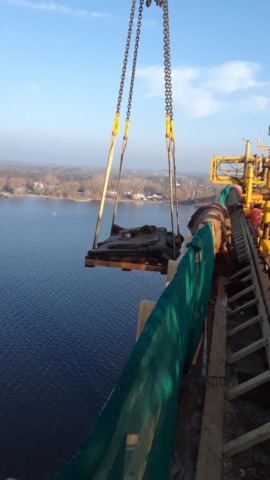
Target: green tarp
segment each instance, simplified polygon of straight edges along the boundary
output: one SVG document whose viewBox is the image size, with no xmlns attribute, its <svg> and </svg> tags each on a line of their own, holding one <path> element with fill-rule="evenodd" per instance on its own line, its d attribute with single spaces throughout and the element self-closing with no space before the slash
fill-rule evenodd
<svg viewBox="0 0 270 480">
<path fill-rule="evenodd" d="M 177 423 L 177 404 L 183 369 L 185 364 L 189 367 L 197 347 L 210 297 L 214 264 L 214 250 L 211 224 L 206 224 L 194 237 L 185 255 L 180 263 L 175 277 L 161 296 L 127 362 L 105 406 L 71 462 L 57 477 L 58 480 L 119 480 L 125 478 L 155 480 L 168 479 Z"/>
<path fill-rule="evenodd" d="M 227 185 L 222 191 L 218 199 L 218 202 L 223 203 L 221 204 L 226 205 L 226 201 L 231 189 L 231 185 Z"/>
</svg>

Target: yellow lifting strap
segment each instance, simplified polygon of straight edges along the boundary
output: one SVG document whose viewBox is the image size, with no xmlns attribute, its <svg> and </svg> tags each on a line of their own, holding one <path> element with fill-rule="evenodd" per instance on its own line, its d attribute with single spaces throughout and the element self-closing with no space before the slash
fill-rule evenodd
<svg viewBox="0 0 270 480">
<path fill-rule="evenodd" d="M 119 118 L 120 116 L 118 112 L 116 112 L 115 117 L 112 133 L 112 135 L 116 136 L 118 134 L 119 130 Z"/>
<path fill-rule="evenodd" d="M 174 142 L 174 123 L 173 119 L 171 119 L 170 126 L 170 137 L 172 142 Z"/>
<path fill-rule="evenodd" d="M 128 138 L 129 124 L 129 119 L 126 119 L 125 132 L 124 136 L 124 140 L 126 140 L 127 142 Z"/>
<path fill-rule="evenodd" d="M 170 132 L 170 115 L 168 114 L 166 114 L 166 138 L 169 139 L 171 137 Z"/>
</svg>

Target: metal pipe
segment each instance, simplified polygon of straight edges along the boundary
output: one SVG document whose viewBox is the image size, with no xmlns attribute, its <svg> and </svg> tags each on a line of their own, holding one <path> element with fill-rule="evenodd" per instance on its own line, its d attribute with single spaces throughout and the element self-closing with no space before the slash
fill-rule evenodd
<svg viewBox="0 0 270 480">
<path fill-rule="evenodd" d="M 246 149 L 245 153 L 246 159 L 247 161 L 250 155 L 250 141 L 248 140 L 246 144 Z"/>
<path fill-rule="evenodd" d="M 247 177 L 248 171 L 248 159 L 250 155 L 250 141 L 248 140 L 246 144 L 245 155 L 245 162 L 244 177 Z"/>
<path fill-rule="evenodd" d="M 268 240 L 269 238 L 270 217 L 270 202 L 268 199 L 265 203 L 263 210 L 263 222 L 264 226 L 263 231 L 263 238 Z M 266 178 L 266 186 L 269 190 L 270 186 L 270 169 L 268 168 L 267 167 Z"/>
<path fill-rule="evenodd" d="M 252 192 L 253 174 L 253 166 L 248 166 L 247 169 L 247 173 L 246 177 L 247 181 L 246 186 L 246 207 L 249 208 L 251 203 L 252 196 Z"/>
<path fill-rule="evenodd" d="M 270 170 L 268 166 L 267 168 L 266 183 L 266 188 L 270 189 Z"/>
</svg>

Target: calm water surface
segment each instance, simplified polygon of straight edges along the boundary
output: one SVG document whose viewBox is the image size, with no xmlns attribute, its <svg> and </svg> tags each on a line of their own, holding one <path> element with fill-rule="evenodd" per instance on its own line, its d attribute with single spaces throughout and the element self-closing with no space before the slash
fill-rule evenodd
<svg viewBox="0 0 270 480">
<path fill-rule="evenodd" d="M 56 471 L 62 468 L 78 447 L 101 409 L 135 343 L 140 299 L 157 300 L 165 286 L 166 277 L 157 273 L 143 272 L 124 272 L 120 270 L 96 268 L 87 270 L 84 266 L 84 256 L 92 245 L 99 204 L 94 202 L 84 203 L 43 199 L 24 198 L 0 199 L 0 337 L 1 341 L 0 358 L 1 365 L 0 388 L 0 480 L 11 476 L 20 480 L 34 480 L 53 479 Z M 170 228 L 170 206 L 121 203 L 118 208 L 117 223 L 126 227 L 154 224 Z M 106 204 L 99 240 L 108 237 L 114 204 Z M 194 210 L 191 205 L 180 208 L 180 222 L 182 234 L 188 234 L 187 223 Z"/>
</svg>

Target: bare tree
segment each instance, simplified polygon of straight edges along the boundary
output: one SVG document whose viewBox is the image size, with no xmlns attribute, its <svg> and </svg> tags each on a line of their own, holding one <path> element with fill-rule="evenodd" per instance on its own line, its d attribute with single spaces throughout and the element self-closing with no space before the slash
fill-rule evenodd
<svg viewBox="0 0 270 480">
<path fill-rule="evenodd" d="M 25 179 L 21 177 L 11 177 L 8 181 L 8 187 L 15 192 L 19 190 L 20 189 L 24 188 L 26 184 Z"/>
<path fill-rule="evenodd" d="M 72 181 L 70 182 L 63 182 L 63 193 L 65 197 L 72 198 L 77 192 L 80 186 L 80 183 L 75 181 L 76 182 L 72 182 Z"/>
<path fill-rule="evenodd" d="M 3 191 L 5 188 L 7 183 L 7 179 L 4 177 L 0 177 L 0 191 Z"/>
<path fill-rule="evenodd" d="M 128 180 L 123 180 L 125 179 L 121 180 L 120 187 L 120 196 L 124 197 L 125 192 L 131 192 L 132 190 L 132 186 L 130 181 Z"/>
<path fill-rule="evenodd" d="M 55 176 L 50 174 L 47 174 L 44 178 L 44 191 L 45 195 L 50 196 L 55 196 L 56 194 L 57 187 L 58 187 L 60 183 L 59 179 Z"/>
<path fill-rule="evenodd" d="M 92 180 L 92 187 L 94 195 L 96 198 L 100 198 L 102 194 L 104 183 L 104 178 L 102 177 L 94 177 Z"/>
<path fill-rule="evenodd" d="M 91 179 L 87 179 L 87 180 L 83 182 L 82 187 L 84 190 L 85 191 L 91 191 L 92 189 L 93 180 Z"/>
</svg>

